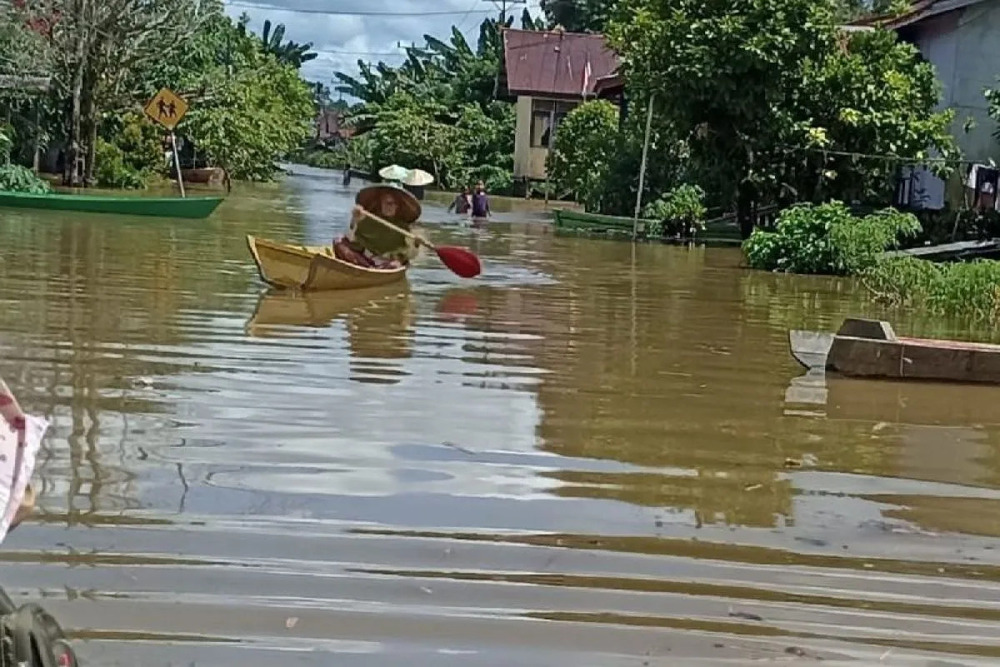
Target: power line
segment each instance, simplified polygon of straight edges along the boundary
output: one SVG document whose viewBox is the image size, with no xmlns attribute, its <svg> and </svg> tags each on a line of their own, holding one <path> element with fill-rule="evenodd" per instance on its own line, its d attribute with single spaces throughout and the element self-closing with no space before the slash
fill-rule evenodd
<svg viewBox="0 0 1000 667">
<path fill-rule="evenodd" d="M 478 10 L 466 12 L 460 10 L 438 11 L 405 12 L 391 11 L 359 11 L 331 10 L 283 7 L 271 4 L 252 2 L 245 0 L 227 0 L 228 5 L 273 11 L 300 14 L 318 14 L 334 16 L 369 16 L 404 17 L 459 15 L 471 13 L 488 14 L 493 12 L 490 10 Z"/>
<path fill-rule="evenodd" d="M 930 165 L 963 165 L 976 163 L 976 160 L 964 159 L 952 159 L 928 156 L 922 157 L 908 157 L 891 154 L 873 154 L 827 149 L 815 147 L 781 145 L 777 147 L 793 152 L 809 153 L 827 156 L 848 157 L 858 159 L 866 159 L 887 162 L 893 162 L 905 164 Z"/>
<path fill-rule="evenodd" d="M 361 56 L 388 57 L 408 57 L 409 54 L 397 52 L 381 52 L 359 51 L 350 51 L 328 50 L 312 49 L 317 53 L 338 55 Z"/>
<path fill-rule="evenodd" d="M 473 0 L 472 5 L 470 5 L 468 10 L 464 14 L 461 19 L 458 26 L 458 30 L 461 32 L 464 28 L 465 24 L 469 17 L 475 9 L 480 0 Z"/>
</svg>

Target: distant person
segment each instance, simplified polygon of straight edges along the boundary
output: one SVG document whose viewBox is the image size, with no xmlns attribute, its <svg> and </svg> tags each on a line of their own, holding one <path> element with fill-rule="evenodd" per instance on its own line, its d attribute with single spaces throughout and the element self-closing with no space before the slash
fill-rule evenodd
<svg viewBox="0 0 1000 667">
<path fill-rule="evenodd" d="M 489 200 L 485 188 L 484 181 L 478 181 L 474 192 L 472 196 L 472 217 L 475 219 L 486 219 L 490 217 L 491 213 L 489 205 Z"/>
<path fill-rule="evenodd" d="M 343 184 L 345 187 L 350 185 L 351 181 L 351 165 L 348 163 L 345 167 L 343 173 Z"/>
<path fill-rule="evenodd" d="M 458 194 L 449 206 L 448 211 L 449 213 L 453 210 L 460 215 L 467 215 L 472 207 L 472 195 L 470 186 L 466 186 L 461 193 Z"/>
</svg>

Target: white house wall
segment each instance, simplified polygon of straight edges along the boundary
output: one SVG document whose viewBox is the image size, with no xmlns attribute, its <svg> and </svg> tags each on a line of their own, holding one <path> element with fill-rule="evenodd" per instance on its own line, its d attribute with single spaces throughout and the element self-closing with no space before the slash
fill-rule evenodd
<svg viewBox="0 0 1000 667">
<path fill-rule="evenodd" d="M 515 143 L 514 150 L 514 179 L 526 178 L 538 181 L 546 179 L 548 150 L 546 147 L 531 147 L 531 131 L 533 100 L 537 99 L 559 101 L 555 98 L 518 96 L 516 106 Z"/>
<path fill-rule="evenodd" d="M 943 88 L 941 108 L 954 108 L 956 115 L 954 133 L 965 155 L 971 160 L 984 160 L 988 158 L 1000 158 L 1000 145 L 993 136 L 998 124 L 988 116 L 988 104 L 984 95 L 985 89 L 998 86 L 997 78 L 1000 74 L 1000 0 L 990 0 L 941 17 L 926 21 L 916 39 L 916 43 L 924 57 L 934 65 Z M 967 134 L 964 130 L 965 122 L 971 118 L 976 125 Z"/>
<path fill-rule="evenodd" d="M 515 178 L 532 177 L 531 168 L 530 132 L 532 109 L 532 96 L 518 96 L 516 104 L 516 121 L 515 130 L 514 163 L 513 169 Z"/>
</svg>

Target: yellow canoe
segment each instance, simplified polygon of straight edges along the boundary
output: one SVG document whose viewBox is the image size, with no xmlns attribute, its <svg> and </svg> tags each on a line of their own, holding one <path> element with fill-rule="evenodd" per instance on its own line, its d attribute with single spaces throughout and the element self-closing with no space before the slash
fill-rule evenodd
<svg viewBox="0 0 1000 667">
<path fill-rule="evenodd" d="M 380 286 L 404 280 L 408 266 L 388 270 L 361 267 L 335 257 L 331 246 L 312 246 L 290 245 L 248 235 L 247 242 L 262 280 L 274 287 L 306 291 L 346 290 Z"/>
</svg>

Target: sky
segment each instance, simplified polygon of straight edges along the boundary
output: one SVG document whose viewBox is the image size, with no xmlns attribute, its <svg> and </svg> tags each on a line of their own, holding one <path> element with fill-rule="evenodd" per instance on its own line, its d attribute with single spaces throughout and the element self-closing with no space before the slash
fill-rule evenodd
<svg viewBox="0 0 1000 667">
<path fill-rule="evenodd" d="M 390 65 L 399 65 L 406 55 L 399 45 L 422 44 L 425 33 L 448 41 L 452 25 L 458 25 L 472 45 L 477 38 L 479 26 L 483 19 L 499 14 L 500 2 L 488 0 L 315 0 L 225 0 L 227 14 L 235 18 L 246 12 L 251 18 L 250 29 L 260 35 L 265 20 L 287 26 L 284 39 L 302 43 L 312 42 L 318 57 L 304 65 L 302 72 L 305 78 L 332 86 L 333 72 L 339 70 L 352 75 L 357 73 L 357 59 L 375 62 L 381 60 Z M 515 16 L 515 27 L 520 27 L 520 15 L 526 5 L 508 5 L 508 14 Z M 537 0 L 528 0 L 527 6 L 534 16 L 541 16 Z"/>
</svg>

